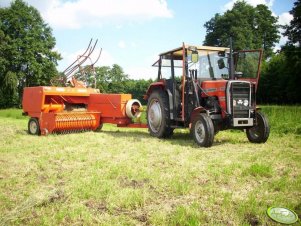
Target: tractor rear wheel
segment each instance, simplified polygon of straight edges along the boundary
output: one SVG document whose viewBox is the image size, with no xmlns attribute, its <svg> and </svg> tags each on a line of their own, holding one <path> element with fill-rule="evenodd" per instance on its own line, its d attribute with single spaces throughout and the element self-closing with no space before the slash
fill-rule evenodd
<svg viewBox="0 0 301 226">
<path fill-rule="evenodd" d="M 199 146 L 204 147 L 211 147 L 213 143 L 214 137 L 214 127 L 213 123 L 211 119 L 207 114 L 203 113 L 202 114 L 195 116 L 195 117 L 192 121 L 191 133 L 195 141 Z"/>
<path fill-rule="evenodd" d="M 30 118 L 28 124 L 28 130 L 29 134 L 36 135 L 40 135 L 40 129 L 39 122 L 37 118 Z"/>
<path fill-rule="evenodd" d="M 246 132 L 247 136 L 249 141 L 253 143 L 265 143 L 267 140 L 269 136 L 270 128 L 268 121 L 268 120 L 264 114 L 260 112 L 256 112 L 256 117 L 257 125 L 247 129 Z"/>
<path fill-rule="evenodd" d="M 166 138 L 172 136 L 173 132 L 173 128 L 170 128 L 169 108 L 167 95 L 163 91 L 157 90 L 155 90 L 150 96 L 148 100 L 147 111 L 147 122 L 150 134 L 155 137 L 162 138 Z"/>
</svg>

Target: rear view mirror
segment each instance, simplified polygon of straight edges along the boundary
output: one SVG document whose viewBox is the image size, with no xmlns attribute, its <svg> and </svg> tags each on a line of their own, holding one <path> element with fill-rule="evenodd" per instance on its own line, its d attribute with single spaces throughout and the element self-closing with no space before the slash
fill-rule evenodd
<svg viewBox="0 0 301 226">
<path fill-rule="evenodd" d="M 225 68 L 225 64 L 223 59 L 219 59 L 217 63 L 218 63 L 219 70 L 220 69 L 221 69 Z"/>
<path fill-rule="evenodd" d="M 193 63 L 197 63 L 199 60 L 198 51 L 192 51 L 191 59 Z"/>
<path fill-rule="evenodd" d="M 197 63 L 199 61 L 199 57 L 197 47 L 193 46 L 189 46 L 188 49 L 190 52 L 191 50 L 191 60 L 193 63 Z"/>
</svg>

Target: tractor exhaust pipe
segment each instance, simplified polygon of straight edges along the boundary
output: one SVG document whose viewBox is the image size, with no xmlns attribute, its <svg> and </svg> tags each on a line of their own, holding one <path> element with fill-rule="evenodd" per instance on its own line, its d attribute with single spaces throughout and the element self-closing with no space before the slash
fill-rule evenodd
<svg viewBox="0 0 301 226">
<path fill-rule="evenodd" d="M 233 55 L 233 46 L 232 35 L 229 39 L 230 45 L 230 49 L 229 64 L 229 76 L 230 80 L 234 80 L 235 78 L 234 68 Z"/>
</svg>

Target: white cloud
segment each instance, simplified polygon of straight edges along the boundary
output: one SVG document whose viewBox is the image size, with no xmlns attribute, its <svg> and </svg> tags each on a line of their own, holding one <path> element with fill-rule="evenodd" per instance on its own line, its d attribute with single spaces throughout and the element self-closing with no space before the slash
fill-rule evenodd
<svg viewBox="0 0 301 226">
<path fill-rule="evenodd" d="M 273 6 L 274 0 L 245 0 L 247 3 L 253 6 L 258 6 L 256 5 L 262 4 L 267 5 L 270 9 Z M 235 2 L 237 2 L 237 0 L 231 0 L 231 1 L 225 4 L 223 8 L 223 11 L 230 10 L 232 9 Z"/>
<path fill-rule="evenodd" d="M 280 14 L 278 18 L 278 24 L 281 25 L 289 25 L 291 20 L 293 19 L 293 17 L 289 12 L 285 12 L 281 14 Z M 283 36 L 282 34 L 284 31 L 284 29 L 280 27 L 279 30 L 280 34 L 280 38 L 279 42 L 275 47 L 274 51 L 280 50 L 281 46 L 286 45 L 284 44 L 288 41 L 288 37 L 287 36 Z"/>
<path fill-rule="evenodd" d="M 156 79 L 157 77 L 157 70 L 159 70 L 155 67 L 152 67 L 149 65 L 145 66 L 124 68 L 125 73 L 128 74 L 131 79 L 146 79 L 144 80 L 152 79 Z"/>
<path fill-rule="evenodd" d="M 139 63 L 139 64 L 134 66 L 132 65 L 122 65 L 126 74 L 128 74 L 131 79 L 146 79 L 144 80 L 152 79 L 156 79 L 158 74 L 158 69 L 157 67 L 153 67 L 151 66 L 154 62 L 158 60 L 158 58 L 159 58 L 157 54 L 151 54 L 140 61 L 135 63 Z"/>
<path fill-rule="evenodd" d="M 168 7 L 166 0 L 88 0 L 69 0 L 65 1 L 61 0 L 49 0 L 45 1 L 35 0 L 26 0 L 27 3 L 37 8 L 47 23 L 49 23 L 51 27 L 58 28 L 77 29 L 89 26 L 99 27 L 108 24 L 121 27 L 124 22 L 140 22 L 157 18 L 169 18 L 173 17 L 173 13 Z M 5 2 L 9 2 L 8 0 L 4 0 Z"/>
<path fill-rule="evenodd" d="M 1 0 L 0 5 L 0 7 L 9 7 L 11 0 Z"/>
<path fill-rule="evenodd" d="M 278 23 L 281 25 L 288 25 L 293 18 L 293 17 L 289 12 L 285 12 L 281 14 L 280 14 L 278 19 Z"/>
<path fill-rule="evenodd" d="M 49 0 L 45 1 L 37 0 L 23 0 L 29 5 L 34 7 L 39 10 L 39 11 L 42 15 L 46 13 L 49 9 L 56 7 L 58 4 L 59 6 L 59 0 Z M 8 7 L 11 3 L 14 0 L 1 0 L 0 7 Z"/>
<path fill-rule="evenodd" d="M 123 40 L 119 41 L 118 46 L 118 47 L 122 49 L 126 48 L 126 44 Z"/>
</svg>

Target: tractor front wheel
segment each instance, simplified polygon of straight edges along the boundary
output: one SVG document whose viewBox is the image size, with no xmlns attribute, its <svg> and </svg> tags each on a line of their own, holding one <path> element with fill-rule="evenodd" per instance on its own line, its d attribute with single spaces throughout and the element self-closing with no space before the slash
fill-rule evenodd
<svg viewBox="0 0 301 226">
<path fill-rule="evenodd" d="M 270 128 L 268 121 L 266 117 L 263 113 L 260 112 L 256 112 L 256 119 L 257 123 L 256 125 L 252 127 L 247 129 L 246 132 L 247 136 L 249 141 L 253 143 L 265 143 L 267 140 L 269 136 Z"/>
<path fill-rule="evenodd" d="M 37 118 L 30 118 L 30 119 L 28 123 L 28 130 L 29 134 L 36 135 L 40 135 L 40 129 L 39 122 Z"/>
<path fill-rule="evenodd" d="M 147 113 L 147 120 L 149 131 L 151 135 L 160 138 L 166 138 L 172 136 L 173 132 L 173 128 L 170 128 L 169 108 L 167 94 L 160 90 L 155 90 L 150 96 L 148 100 Z"/>
<path fill-rule="evenodd" d="M 214 137 L 214 126 L 212 121 L 211 118 L 204 113 L 201 114 L 196 116 L 195 117 L 192 121 L 191 133 L 195 141 L 199 146 L 204 147 L 211 147 L 213 143 Z"/>
</svg>

